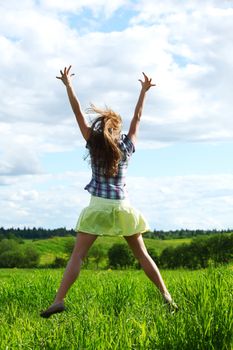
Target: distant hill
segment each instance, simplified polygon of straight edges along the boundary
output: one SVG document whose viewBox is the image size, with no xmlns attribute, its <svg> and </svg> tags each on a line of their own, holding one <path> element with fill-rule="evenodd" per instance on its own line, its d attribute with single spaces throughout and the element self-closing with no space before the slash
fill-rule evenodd
<svg viewBox="0 0 233 350">
<path fill-rule="evenodd" d="M 68 237 L 54 237 L 43 239 L 23 240 L 24 245 L 32 245 L 39 252 L 41 257 L 40 262 L 41 266 L 52 263 L 56 257 L 68 258 L 71 253 L 71 249 L 75 242 L 75 238 L 70 236 Z M 145 243 L 148 249 L 155 251 L 157 255 L 160 255 L 162 251 L 168 247 L 176 247 L 182 244 L 191 242 L 190 238 L 177 239 L 169 240 L 157 240 L 146 238 Z M 115 244 L 119 243 L 123 243 L 127 244 L 122 237 L 102 237 L 104 236 L 98 238 L 95 242 L 94 246 L 103 250 L 103 255 L 107 258 L 107 254 L 109 249 Z M 105 260 L 102 264 L 106 264 Z"/>
</svg>

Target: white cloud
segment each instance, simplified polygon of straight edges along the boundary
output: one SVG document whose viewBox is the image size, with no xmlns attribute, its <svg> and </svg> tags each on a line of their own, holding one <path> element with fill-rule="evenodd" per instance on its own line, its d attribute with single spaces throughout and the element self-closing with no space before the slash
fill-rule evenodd
<svg viewBox="0 0 233 350">
<path fill-rule="evenodd" d="M 171 6 L 170 0 L 159 4 L 151 1 L 139 1 L 137 9 L 140 14 L 131 22 L 138 23 L 121 32 L 103 33 L 88 33 L 80 35 L 80 27 L 69 27 L 69 23 L 56 15 L 57 7 L 68 12 L 84 6 L 108 7 L 107 2 L 103 1 L 86 3 L 70 1 L 51 2 L 45 1 L 36 6 L 32 1 L 10 13 L 8 17 L 2 15 L 0 28 L 3 35 L 0 44 L 4 53 L 0 60 L 3 67 L 1 74 L 1 86 L 6 91 L 1 106 L 1 117 L 10 121 L 18 120 L 48 123 L 53 122 L 60 122 L 70 116 L 68 104 L 64 93 L 55 78 L 59 68 L 72 62 L 77 75 L 75 86 L 85 108 L 91 100 L 100 104 L 107 103 L 129 118 L 132 114 L 139 88 L 137 82 L 141 70 L 145 70 L 154 77 L 158 87 L 148 94 L 145 115 L 151 123 L 142 123 L 142 137 L 154 141 L 162 142 L 172 134 L 178 140 L 222 140 L 233 136 L 230 87 L 232 79 L 231 58 L 232 9 L 214 7 L 214 2 L 208 2 L 204 5 L 198 6 L 194 3 L 188 2 Z M 155 130 L 158 123 L 167 126 L 158 134 L 150 132 L 153 120 Z M 115 3 L 111 2 L 112 9 L 114 14 Z M 50 11 L 45 13 L 45 8 L 50 7 Z M 123 6 L 125 2 L 120 2 L 118 6 Z"/>
<path fill-rule="evenodd" d="M 165 72 L 159 73 L 160 79 L 159 99 L 157 103 L 159 107 L 159 115 L 165 119 L 164 124 L 171 123 L 171 127 L 166 127 L 169 136 L 171 129 L 179 139 L 183 139 L 182 129 L 184 129 L 187 138 L 191 140 L 214 140 L 233 139 L 233 128 L 230 92 L 233 78 L 231 64 L 233 51 L 232 44 L 232 24 L 233 10 L 232 3 L 228 1 L 216 2 L 212 1 L 200 2 L 184 2 L 164 1 L 159 3 L 146 0 L 138 3 L 139 14 L 131 21 L 135 24 L 155 26 L 155 27 L 164 26 L 167 31 L 167 44 L 169 48 L 165 51 L 171 55 L 169 64 L 165 67 Z M 196 136 L 196 122 L 199 125 Z M 191 128 L 194 127 L 194 134 L 190 133 Z"/>
<path fill-rule="evenodd" d="M 1 225 L 8 227 L 22 227 L 26 226 L 31 227 L 61 227 L 65 226 L 70 228 L 75 226 L 78 214 L 83 206 L 88 203 L 89 196 L 83 189 L 87 177 L 87 173 L 65 173 L 58 175 L 47 174 L 35 175 L 28 175 L 15 177 L 15 183 L 11 183 L 11 186 L 3 186 L 0 201 L 1 212 L 0 217 Z"/>
<path fill-rule="evenodd" d="M 222 174 L 221 175 L 162 177 L 164 178 L 128 178 L 128 184 L 129 194 L 132 205 L 140 210 L 149 221 L 152 229 L 177 229 L 181 228 L 196 229 L 214 229 L 231 228 L 233 224 L 232 214 L 233 208 L 233 175 Z M 12 226 L 19 227 L 27 226 L 54 227 L 74 227 L 81 209 L 89 203 L 89 193 L 83 189 L 90 178 L 90 174 L 78 172 L 67 172 L 62 174 L 52 174 L 30 175 L 15 177 L 11 185 L 2 187 L 2 194 L 0 200 L 1 211 L 0 216 L 1 225 L 8 227 Z"/>
<path fill-rule="evenodd" d="M 197 229 L 214 229 L 231 228 L 233 224 L 232 214 L 233 208 L 233 175 L 221 174 L 223 175 L 189 176 L 180 176 L 157 178 L 133 178 L 129 179 L 129 187 L 133 203 L 145 212 L 152 227 L 158 229 L 174 229 L 178 228 Z"/>
</svg>

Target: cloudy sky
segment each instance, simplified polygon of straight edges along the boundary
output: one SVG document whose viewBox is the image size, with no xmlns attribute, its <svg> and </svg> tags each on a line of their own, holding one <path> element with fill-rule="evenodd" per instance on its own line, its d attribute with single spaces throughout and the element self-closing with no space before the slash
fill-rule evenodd
<svg viewBox="0 0 233 350">
<path fill-rule="evenodd" d="M 83 188 L 90 179 L 90 169 L 88 163 L 84 161 L 85 145 L 70 108 L 64 87 L 55 77 L 64 66 L 71 64 L 75 75 L 73 83 L 84 111 L 91 102 L 101 107 L 107 105 L 123 116 L 125 133 L 128 129 L 140 88 L 139 80 L 142 70 L 152 77 L 157 86 L 148 92 L 144 109 L 138 143 L 128 171 L 128 188 L 132 204 L 144 213 L 153 229 L 218 229 L 233 228 L 233 114 L 232 110 L 233 54 L 233 0 L 140 0 L 136 1 L 124 0 L 0 0 L 0 89 L 1 93 L 0 114 L 0 227 L 43 227 L 47 228 L 74 227 L 81 208 L 89 202 L 89 195 Z"/>
</svg>

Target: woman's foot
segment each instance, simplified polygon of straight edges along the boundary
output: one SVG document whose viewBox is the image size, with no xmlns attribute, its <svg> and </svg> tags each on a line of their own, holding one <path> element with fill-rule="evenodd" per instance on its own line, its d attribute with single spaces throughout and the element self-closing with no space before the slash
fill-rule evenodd
<svg viewBox="0 0 233 350">
<path fill-rule="evenodd" d="M 165 302 L 168 307 L 170 312 L 173 314 L 179 310 L 179 309 L 178 305 L 174 302 L 170 294 L 168 293 L 164 293 L 163 296 Z"/>
<path fill-rule="evenodd" d="M 44 318 L 48 318 L 52 315 L 56 313 L 60 313 L 64 311 L 65 311 L 65 309 L 64 302 L 59 302 L 61 303 L 52 304 L 49 308 L 44 311 L 43 310 L 40 314 L 40 316 Z"/>
<path fill-rule="evenodd" d="M 172 300 L 168 302 L 167 300 L 166 303 L 168 307 L 170 313 L 172 314 L 176 313 L 179 309 L 178 305 Z"/>
</svg>

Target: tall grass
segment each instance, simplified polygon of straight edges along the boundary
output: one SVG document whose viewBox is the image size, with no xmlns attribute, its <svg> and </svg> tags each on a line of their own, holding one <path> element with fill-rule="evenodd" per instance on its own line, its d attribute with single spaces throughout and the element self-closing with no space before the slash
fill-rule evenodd
<svg viewBox="0 0 233 350">
<path fill-rule="evenodd" d="M 180 311 L 172 316 L 164 304 L 159 293 L 141 271 L 83 271 L 79 279 L 72 288 L 66 300 L 67 311 L 58 315 L 54 315 L 48 320 L 39 318 L 40 309 L 47 307 L 53 298 L 62 274 L 62 270 L 0 270 L 1 283 L 0 290 L 0 350 L 24 349 L 73 350 L 106 350 L 110 349 L 125 350 L 130 349 L 155 350 L 160 349 L 173 350 L 177 349 L 230 350 L 232 345 L 233 318 L 232 299 L 233 284 L 231 268 L 222 268 L 199 271 L 164 271 L 163 276 L 174 298 L 179 305 Z"/>
</svg>

